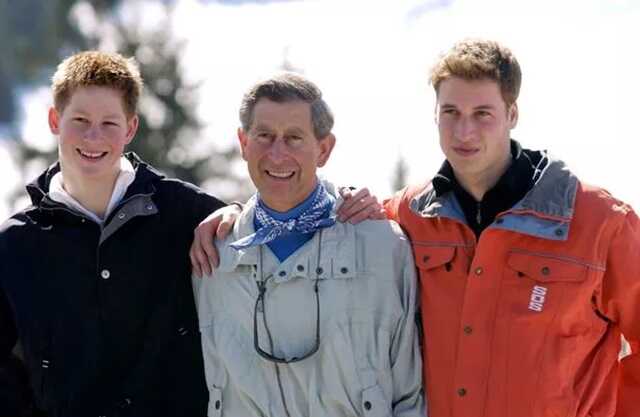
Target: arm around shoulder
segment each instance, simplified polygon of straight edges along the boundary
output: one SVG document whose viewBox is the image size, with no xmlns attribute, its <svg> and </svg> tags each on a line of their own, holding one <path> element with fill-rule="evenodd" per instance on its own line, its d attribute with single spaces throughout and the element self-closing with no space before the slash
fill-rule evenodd
<svg viewBox="0 0 640 417">
<path fill-rule="evenodd" d="M 183 183 L 182 191 L 183 197 L 181 198 L 182 202 L 179 201 L 175 204 L 180 204 L 190 215 L 190 220 L 193 224 L 193 228 L 208 215 L 214 211 L 223 207 L 226 206 L 226 203 L 206 192 L 200 188 L 189 183 Z"/>
</svg>

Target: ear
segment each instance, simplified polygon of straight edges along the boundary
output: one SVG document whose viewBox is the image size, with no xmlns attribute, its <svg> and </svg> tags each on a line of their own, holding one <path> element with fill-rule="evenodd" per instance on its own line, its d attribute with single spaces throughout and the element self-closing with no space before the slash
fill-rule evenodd
<svg viewBox="0 0 640 417">
<path fill-rule="evenodd" d="M 242 128 L 238 128 L 237 131 L 237 135 L 240 146 L 241 155 L 244 160 L 247 161 L 246 153 L 246 149 L 248 142 L 249 139 L 246 133 Z"/>
<path fill-rule="evenodd" d="M 60 129 L 59 127 L 61 114 L 60 114 L 53 106 L 49 108 L 48 115 L 48 122 L 50 129 L 51 133 L 55 135 L 59 135 Z"/>
<path fill-rule="evenodd" d="M 513 103 L 510 108 L 508 112 L 508 116 L 509 124 L 510 129 L 514 129 L 516 127 L 518 120 L 518 115 L 519 115 L 517 103 Z"/>
<path fill-rule="evenodd" d="M 437 102 L 434 107 L 434 112 L 433 116 L 435 125 L 437 126 L 439 122 L 438 113 L 439 106 Z"/>
<path fill-rule="evenodd" d="M 318 158 L 317 167 L 323 167 L 327 162 L 335 145 L 336 139 L 334 135 L 330 133 L 323 138 L 318 140 L 318 145 L 320 149 L 320 153 Z"/>
<path fill-rule="evenodd" d="M 139 119 L 138 115 L 134 115 L 131 119 L 127 120 L 127 130 L 126 139 L 125 143 L 128 144 L 132 141 L 137 131 L 139 124 Z"/>
</svg>

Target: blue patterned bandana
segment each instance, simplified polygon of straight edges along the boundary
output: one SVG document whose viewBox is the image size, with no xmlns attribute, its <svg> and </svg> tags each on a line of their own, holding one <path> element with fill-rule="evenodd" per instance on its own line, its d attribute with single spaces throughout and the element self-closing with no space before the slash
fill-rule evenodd
<svg viewBox="0 0 640 417">
<path fill-rule="evenodd" d="M 309 233 L 314 232 L 319 229 L 329 227 L 335 224 L 336 220 L 335 215 L 331 216 L 327 216 L 335 204 L 335 198 L 328 193 L 323 185 L 319 183 L 316 189 L 313 197 L 313 201 L 309 208 L 297 217 L 285 221 L 281 221 L 274 218 L 263 208 L 260 199 L 259 193 L 253 196 L 250 202 L 255 204 L 255 215 L 258 224 L 263 225 L 256 232 L 240 239 L 229 245 L 236 250 L 253 246 L 269 243 L 277 238 L 294 232 L 301 233 Z"/>
</svg>

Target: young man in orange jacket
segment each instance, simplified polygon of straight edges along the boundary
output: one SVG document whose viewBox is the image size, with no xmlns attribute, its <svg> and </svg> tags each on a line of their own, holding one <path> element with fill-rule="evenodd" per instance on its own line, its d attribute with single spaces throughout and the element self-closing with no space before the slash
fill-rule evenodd
<svg viewBox="0 0 640 417">
<path fill-rule="evenodd" d="M 437 95 L 435 118 L 446 160 L 437 175 L 428 182 L 402 190 L 383 204 L 388 217 L 399 222 L 410 237 L 420 278 L 422 318 L 424 330 L 424 373 L 430 417 L 627 417 L 640 415 L 640 261 L 640 221 L 633 209 L 601 189 L 581 183 L 562 162 L 544 152 L 527 150 L 509 137 L 518 120 L 517 100 L 521 79 L 520 66 L 510 50 L 492 41 L 472 40 L 459 42 L 436 63 L 430 76 Z M 360 211 L 365 204 L 354 198 L 340 209 L 346 217 Z M 629 342 L 630 354 L 619 360 L 622 334 Z M 204 249 L 192 248 L 192 257 Z"/>
<path fill-rule="evenodd" d="M 640 221 L 631 207 L 617 200 L 604 190 L 581 183 L 564 164 L 544 152 L 525 150 L 509 136 L 518 119 L 517 100 L 521 77 L 518 62 L 509 50 L 494 42 L 475 40 L 457 43 L 432 69 L 431 80 L 437 94 L 436 117 L 442 149 L 447 159 L 436 176 L 426 184 L 406 188 L 384 204 L 389 217 L 399 221 L 411 239 L 420 277 L 425 354 L 425 378 L 431 415 L 435 417 L 605 417 L 640 416 L 640 358 L 637 351 L 640 336 Z M 633 353 L 619 361 L 621 333 L 629 340 Z"/>
</svg>

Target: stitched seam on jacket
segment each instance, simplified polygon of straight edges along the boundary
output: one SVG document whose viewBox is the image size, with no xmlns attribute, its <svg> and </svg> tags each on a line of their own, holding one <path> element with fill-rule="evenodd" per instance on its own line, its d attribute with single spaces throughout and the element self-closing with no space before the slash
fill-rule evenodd
<svg viewBox="0 0 640 417">
<path fill-rule="evenodd" d="M 563 261 L 587 267 L 588 268 L 593 269 L 604 272 L 606 269 L 604 265 L 594 264 L 580 260 L 580 259 L 570 257 L 558 256 L 553 254 L 540 252 L 534 252 L 516 248 L 517 249 L 512 249 L 507 253 L 514 253 L 521 254 L 530 255 Z"/>
</svg>

